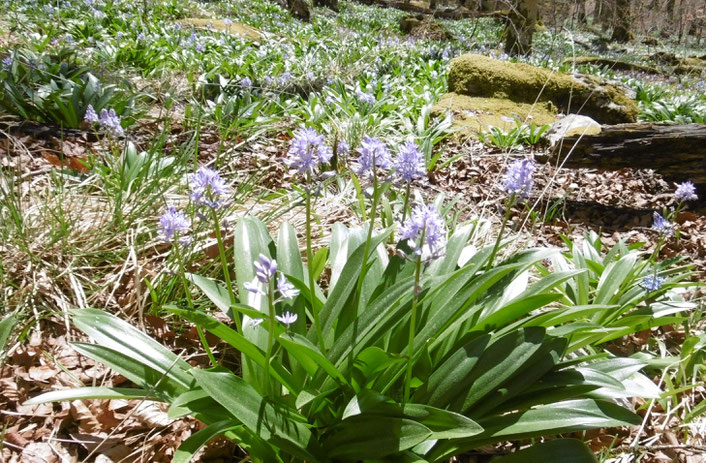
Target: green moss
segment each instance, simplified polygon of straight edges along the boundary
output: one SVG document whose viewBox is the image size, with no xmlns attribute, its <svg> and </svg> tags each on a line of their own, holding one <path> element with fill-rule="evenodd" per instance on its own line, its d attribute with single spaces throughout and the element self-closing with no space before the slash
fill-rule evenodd
<svg viewBox="0 0 706 463">
<path fill-rule="evenodd" d="M 516 123 L 511 118 L 516 115 L 520 120 L 529 123 L 533 122 L 539 126 L 554 123 L 557 119 L 556 108 L 549 102 L 541 102 L 535 105 L 527 103 L 520 103 L 501 98 L 471 97 L 454 93 L 448 93 L 442 97 L 432 109 L 432 115 L 441 116 L 450 111 L 454 119 L 454 126 L 461 137 L 474 136 L 480 131 L 487 131 L 490 126 L 497 127 L 506 131 L 516 128 Z"/>
<path fill-rule="evenodd" d="M 578 112 L 593 118 L 602 123 L 610 124 L 637 121 L 638 109 L 634 101 L 615 85 L 605 83 L 591 76 L 582 76 L 578 77 L 532 66 L 527 64 L 502 61 L 479 55 L 467 54 L 452 60 L 448 81 L 450 92 L 471 96 L 481 96 L 497 98 L 507 98 L 515 102 L 532 103 L 537 99 L 541 101 L 549 101 L 565 112 Z"/>
<path fill-rule="evenodd" d="M 614 70 L 623 71 L 638 71 L 653 74 L 662 74 L 659 70 L 651 67 L 633 63 L 622 61 L 608 59 L 599 57 L 587 56 L 577 56 L 579 57 L 565 59 L 563 63 L 566 64 L 585 65 L 606 66 Z"/>
</svg>

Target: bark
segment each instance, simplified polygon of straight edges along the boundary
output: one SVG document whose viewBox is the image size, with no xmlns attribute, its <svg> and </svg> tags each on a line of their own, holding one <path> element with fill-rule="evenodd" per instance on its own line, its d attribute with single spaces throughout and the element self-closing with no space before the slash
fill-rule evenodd
<svg viewBox="0 0 706 463">
<path fill-rule="evenodd" d="M 533 33 L 534 34 L 538 17 L 538 0 L 519 0 L 516 8 L 510 11 L 508 23 L 505 30 L 505 44 L 504 49 L 506 54 L 513 55 L 529 55 L 531 52 Z"/>
<path fill-rule="evenodd" d="M 706 125 L 700 124 L 673 125 L 650 123 L 636 123 L 611 126 L 604 126 L 599 134 L 580 137 L 578 135 L 564 138 L 560 149 L 548 156 L 539 157 L 539 161 L 558 163 L 570 168 L 594 168 L 606 170 L 618 170 L 624 168 L 648 168 L 656 170 L 669 180 L 681 181 L 690 180 L 699 185 L 706 184 Z"/>
<path fill-rule="evenodd" d="M 611 40 L 622 43 L 632 41 L 634 38 L 631 28 L 632 17 L 631 12 L 631 0 L 616 0 L 616 15 L 614 28 Z"/>
</svg>

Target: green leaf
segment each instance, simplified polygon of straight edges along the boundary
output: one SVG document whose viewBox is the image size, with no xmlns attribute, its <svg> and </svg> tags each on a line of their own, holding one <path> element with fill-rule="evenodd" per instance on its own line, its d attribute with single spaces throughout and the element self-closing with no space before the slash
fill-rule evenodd
<svg viewBox="0 0 706 463">
<path fill-rule="evenodd" d="M 329 457 L 342 459 L 357 460 L 381 458 L 409 449 L 426 440 L 432 435 L 432 431 L 425 426 L 413 420 L 375 415 L 358 415 L 345 420 L 331 429 L 330 435 L 324 443 L 324 447 Z"/>
<path fill-rule="evenodd" d="M 238 422 L 231 420 L 225 420 L 210 424 L 192 435 L 179 446 L 172 459 L 172 463 L 189 463 L 195 454 L 209 441 L 222 434 L 230 429 L 238 427 Z"/>
<path fill-rule="evenodd" d="M 16 315 L 13 313 L 8 316 L 1 321 L 0 322 L 0 353 L 4 352 L 5 346 L 9 338 L 13 328 L 16 322 Z"/>
<path fill-rule="evenodd" d="M 186 273 L 187 278 L 196 285 L 208 298 L 212 302 L 224 313 L 234 320 L 234 315 L 231 307 L 232 303 L 230 294 L 225 286 L 220 284 L 215 280 L 191 273 Z"/>
<path fill-rule="evenodd" d="M 595 304 L 611 304 L 618 293 L 620 288 L 625 284 L 634 270 L 637 257 L 637 253 L 631 253 L 621 258 L 617 261 L 609 264 L 601 276 L 596 289 L 596 295 L 594 301 Z"/>
<path fill-rule="evenodd" d="M 522 463 L 543 461 L 548 462 L 579 463 L 595 463 L 596 460 L 591 450 L 581 441 L 574 439 L 557 439 L 541 443 L 519 451 L 493 461 L 496 463 Z"/>
<path fill-rule="evenodd" d="M 323 247 L 317 251 L 313 257 L 313 262 L 312 266 L 314 274 L 314 278 L 318 279 L 324 271 L 328 258 L 329 249 L 327 247 Z"/>
<path fill-rule="evenodd" d="M 199 384 L 210 396 L 224 407 L 247 428 L 262 439 L 271 443 L 292 454 L 308 460 L 317 460 L 316 454 L 321 453 L 318 444 L 308 429 L 300 422 L 301 418 L 292 410 L 281 404 L 270 403 L 260 396 L 256 390 L 243 379 L 231 373 L 209 372 L 197 369 L 192 369 L 191 373 Z"/>
<path fill-rule="evenodd" d="M 321 369 L 322 369 L 330 376 L 342 384 L 348 384 L 346 379 L 326 357 L 321 352 L 318 348 L 304 337 L 295 333 L 286 333 L 278 336 L 278 341 L 289 353 L 293 355 L 312 377 Z"/>
<path fill-rule="evenodd" d="M 146 398 L 149 391 L 145 389 L 131 388 L 84 387 L 76 388 L 58 390 L 45 393 L 26 401 L 23 405 L 34 405 L 51 402 L 80 400 L 103 399 L 125 399 L 123 400 Z"/>
</svg>

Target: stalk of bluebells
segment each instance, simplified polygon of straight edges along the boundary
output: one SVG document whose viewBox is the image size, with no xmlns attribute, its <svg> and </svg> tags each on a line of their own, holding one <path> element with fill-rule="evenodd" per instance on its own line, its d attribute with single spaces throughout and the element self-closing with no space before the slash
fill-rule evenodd
<svg viewBox="0 0 706 463">
<path fill-rule="evenodd" d="M 392 168 L 389 152 L 385 144 L 377 138 L 366 136 L 358 150 L 359 156 L 357 160 L 357 165 L 354 171 L 360 177 L 371 178 L 377 169 L 381 169 L 386 170 Z"/>
<path fill-rule="evenodd" d="M 508 193 L 522 197 L 528 197 L 533 185 L 533 175 L 536 168 L 535 164 L 532 161 L 524 159 L 513 162 L 508 168 L 504 180 L 503 190 Z"/>
<path fill-rule="evenodd" d="M 189 238 L 181 235 L 189 230 L 189 222 L 184 214 L 173 207 L 169 207 L 161 216 L 159 220 L 160 230 L 164 240 L 169 243 L 173 243 L 176 238 L 179 244 L 186 245 L 190 242 Z"/>
<path fill-rule="evenodd" d="M 408 141 L 401 147 L 395 162 L 395 172 L 405 183 L 409 184 L 415 180 L 423 178 L 426 174 L 425 163 L 423 155 L 419 150 L 417 144 L 412 141 Z"/>
<path fill-rule="evenodd" d="M 288 312 L 283 313 L 285 314 L 275 316 L 275 317 L 280 323 L 284 324 L 288 328 L 289 328 L 291 324 L 295 323 L 298 317 L 297 314 L 295 314 Z"/>
<path fill-rule="evenodd" d="M 86 122 L 99 124 L 106 132 L 115 137 L 120 137 L 124 135 L 124 131 L 122 127 L 120 118 L 116 113 L 114 109 L 106 110 L 105 108 L 100 110 L 100 115 L 98 115 L 92 105 L 89 105 L 86 110 L 84 117 Z"/>
<path fill-rule="evenodd" d="M 669 236 L 674 235 L 674 224 L 665 219 L 662 215 L 657 212 L 654 212 L 653 217 L 653 222 L 652 229 L 656 231 L 662 235 Z"/>
<path fill-rule="evenodd" d="M 313 177 L 315 168 L 320 165 L 329 162 L 333 154 L 330 148 L 324 144 L 324 137 L 316 132 L 313 128 L 303 128 L 298 131 L 292 140 L 285 163 L 288 167 L 296 169 L 299 174 L 305 174 Z"/>
<path fill-rule="evenodd" d="M 355 94 L 357 99 L 361 102 L 366 105 L 372 105 L 376 102 L 376 98 L 373 94 L 365 92 L 360 90 L 356 90 Z"/>
<path fill-rule="evenodd" d="M 200 167 L 195 174 L 191 175 L 191 191 L 190 196 L 196 205 L 205 205 L 212 209 L 217 209 L 223 205 L 223 201 L 218 198 L 227 194 L 229 190 L 224 181 L 216 170 L 208 167 Z"/>
<path fill-rule="evenodd" d="M 345 156 L 346 155 L 350 152 L 350 149 L 348 143 L 344 140 L 340 140 L 337 145 L 337 154 Z"/>
<path fill-rule="evenodd" d="M 666 280 L 664 277 L 660 277 L 655 275 L 649 275 L 644 278 L 643 283 L 644 288 L 649 292 L 658 291 Z"/>
<path fill-rule="evenodd" d="M 675 199 L 679 202 L 689 201 L 698 199 L 698 196 L 696 194 L 696 189 L 694 183 L 690 181 L 688 181 L 677 185 L 679 186 L 677 188 L 674 195 Z"/>
<path fill-rule="evenodd" d="M 400 240 L 407 240 L 409 246 L 414 252 L 414 256 L 423 258 L 425 263 L 443 256 L 445 252 L 446 236 L 445 225 L 443 220 L 433 205 L 424 205 L 422 204 L 414 208 L 410 216 L 403 224 L 400 230 Z"/>
</svg>

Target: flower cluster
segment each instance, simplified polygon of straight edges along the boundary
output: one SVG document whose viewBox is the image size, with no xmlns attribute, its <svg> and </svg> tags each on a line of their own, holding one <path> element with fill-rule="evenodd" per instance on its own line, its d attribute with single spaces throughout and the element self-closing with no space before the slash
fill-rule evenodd
<svg viewBox="0 0 706 463">
<path fill-rule="evenodd" d="M 650 292 L 656 291 L 660 289 L 666 280 L 664 277 L 660 277 L 655 275 L 649 275 L 644 278 L 643 283 L 645 289 Z"/>
<path fill-rule="evenodd" d="M 416 143 L 412 141 L 407 141 L 401 148 L 396 159 L 395 166 L 396 174 L 407 183 L 411 183 L 413 181 L 424 177 L 426 173 L 425 167 L 425 163 L 423 155 L 419 150 Z"/>
<path fill-rule="evenodd" d="M 350 149 L 348 143 L 344 140 L 340 140 L 337 145 L 337 151 L 338 155 L 346 155 L 349 153 Z"/>
<path fill-rule="evenodd" d="M 180 244 L 188 244 L 188 239 L 181 234 L 189 230 L 189 223 L 185 215 L 180 211 L 173 207 L 169 207 L 162 215 L 159 220 L 159 224 L 161 228 L 161 233 L 165 241 L 171 243 L 177 238 Z"/>
<path fill-rule="evenodd" d="M 360 155 L 357 160 L 357 166 L 354 170 L 359 177 L 371 177 L 376 169 L 382 169 L 386 170 L 392 167 L 389 152 L 385 144 L 377 138 L 365 137 L 358 151 Z"/>
<path fill-rule="evenodd" d="M 445 250 L 446 236 L 445 225 L 443 220 L 433 205 L 424 205 L 423 204 L 414 208 L 410 216 L 400 229 L 400 239 L 404 240 L 408 240 L 408 245 L 413 249 L 416 256 L 421 256 L 426 260 L 430 260 L 438 258 L 444 255 Z M 418 243 L 417 240 L 423 241 Z"/>
<path fill-rule="evenodd" d="M 223 203 L 218 197 L 228 194 L 229 190 L 225 183 L 216 170 L 206 167 L 201 167 L 191 177 L 191 191 L 190 196 L 196 205 L 205 205 L 213 209 L 220 207 Z"/>
<path fill-rule="evenodd" d="M 255 278 L 250 282 L 246 282 L 244 286 L 246 290 L 255 294 L 262 295 L 267 294 L 261 287 L 269 288 L 269 283 L 274 280 L 277 274 L 278 266 L 277 261 L 266 256 L 260 253 L 259 260 L 253 263 L 256 273 Z M 292 283 L 288 281 L 284 274 L 280 273 L 276 280 L 277 286 L 277 291 L 280 293 L 281 299 L 290 299 L 296 297 L 299 293 Z"/>
<path fill-rule="evenodd" d="M 300 175 L 306 173 L 313 175 L 315 167 L 321 164 L 329 162 L 333 154 L 330 148 L 324 144 L 324 138 L 312 128 L 299 129 L 292 140 L 287 159 L 284 162 L 288 167 L 296 169 Z"/>
<path fill-rule="evenodd" d="M 694 183 L 689 181 L 679 184 L 675 193 L 675 198 L 678 202 L 694 200 L 697 200 L 696 189 Z"/>
<path fill-rule="evenodd" d="M 653 222 L 652 229 L 658 232 L 667 236 L 670 236 L 674 234 L 674 224 L 665 219 L 662 215 L 657 212 L 654 212 L 653 217 Z"/>
<path fill-rule="evenodd" d="M 2 68 L 5 70 L 9 70 L 12 66 L 14 61 L 12 57 L 10 56 L 6 56 L 8 57 L 3 58 L 2 63 Z"/>
<path fill-rule="evenodd" d="M 532 161 L 524 159 L 526 160 L 518 160 L 514 162 L 508 167 L 504 180 L 503 190 L 511 194 L 516 194 L 522 197 L 528 197 L 533 185 L 533 174 L 536 169 L 535 165 Z"/>
<path fill-rule="evenodd" d="M 242 78 L 240 82 L 240 86 L 244 89 L 250 89 L 252 86 L 252 82 L 250 78 L 246 76 Z"/>
<path fill-rule="evenodd" d="M 124 136 L 124 131 L 122 127 L 120 117 L 118 117 L 114 109 L 106 110 L 105 108 L 100 110 L 100 115 L 98 115 L 92 105 L 88 105 L 84 116 L 84 120 L 89 123 L 97 123 L 110 134 L 116 137 Z"/>
<path fill-rule="evenodd" d="M 376 98 L 373 94 L 369 93 L 359 90 L 358 89 L 355 93 L 356 98 L 361 102 L 367 105 L 371 105 L 375 103 L 376 102 Z"/>
</svg>

